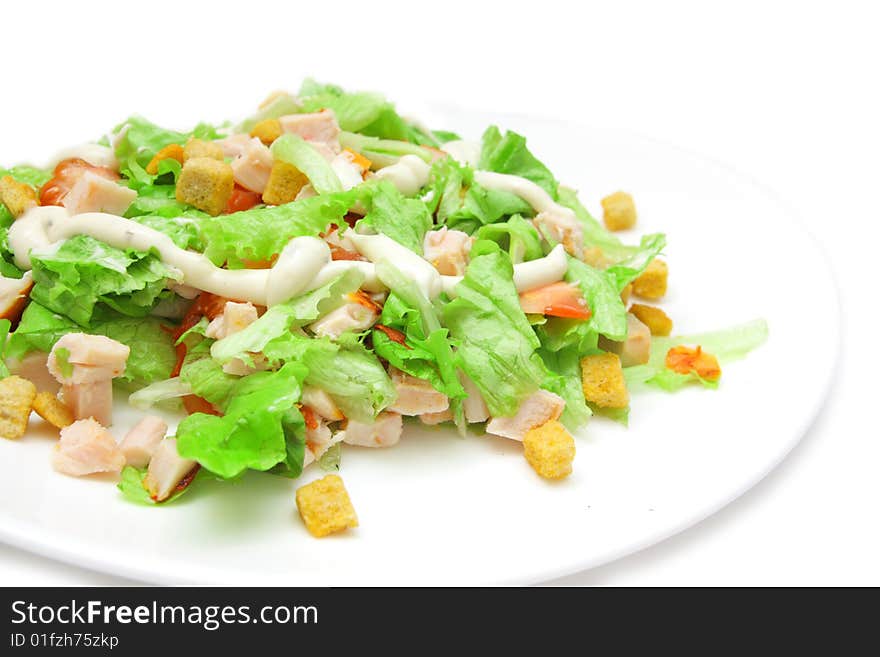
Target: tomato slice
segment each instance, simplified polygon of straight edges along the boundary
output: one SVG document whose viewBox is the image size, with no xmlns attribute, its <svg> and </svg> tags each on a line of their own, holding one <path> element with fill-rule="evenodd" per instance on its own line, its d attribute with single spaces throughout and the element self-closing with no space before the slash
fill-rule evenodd
<svg viewBox="0 0 880 657">
<path fill-rule="evenodd" d="M 693 348 L 685 346 L 677 346 L 668 350 L 665 363 L 668 369 L 683 374 L 696 373 L 700 378 L 710 381 L 717 381 L 721 375 L 721 369 L 717 359 L 714 355 L 704 352 L 700 346 Z"/>
<path fill-rule="evenodd" d="M 209 402 L 203 398 L 195 395 L 189 395 L 182 397 L 182 402 L 186 410 L 189 414 L 200 413 L 218 416 L 222 416 L 221 412 Z"/>
<path fill-rule="evenodd" d="M 521 293 L 519 297 L 521 307 L 526 314 L 542 314 L 548 316 L 586 320 L 591 317 L 591 312 L 585 301 L 576 287 L 566 282 L 558 282 Z"/>
<path fill-rule="evenodd" d="M 45 206 L 51 205 L 60 206 L 70 190 L 86 171 L 113 181 L 119 180 L 120 176 L 114 171 L 106 167 L 95 166 L 79 158 L 69 158 L 58 163 L 53 172 L 53 177 L 42 186 L 39 193 L 40 205 Z"/>
<path fill-rule="evenodd" d="M 236 212 L 248 210 L 263 202 L 260 194 L 246 189 L 236 183 L 223 214 L 230 214 Z"/>
</svg>

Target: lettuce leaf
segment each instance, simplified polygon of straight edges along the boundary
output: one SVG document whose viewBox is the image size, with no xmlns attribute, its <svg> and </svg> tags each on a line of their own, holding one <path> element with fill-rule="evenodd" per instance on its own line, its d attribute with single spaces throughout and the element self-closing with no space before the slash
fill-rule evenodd
<svg viewBox="0 0 880 657">
<path fill-rule="evenodd" d="M 384 167 L 395 163 L 404 155 L 415 155 L 427 163 L 431 163 L 436 154 L 432 151 L 407 141 L 402 141 L 372 137 L 357 133 L 342 131 L 339 137 L 340 143 L 343 147 L 359 152 L 371 161 L 375 167 Z"/>
<path fill-rule="evenodd" d="M 630 283 L 642 273 L 648 265 L 662 250 L 666 244 L 665 235 L 659 233 L 643 236 L 640 243 L 628 257 L 619 262 L 608 267 L 603 273 L 610 278 L 619 293 Z"/>
<path fill-rule="evenodd" d="M 139 469 L 132 466 L 126 466 L 122 471 L 117 487 L 128 501 L 149 506 L 163 506 L 175 501 L 188 491 L 193 488 L 197 481 L 206 477 L 203 471 L 199 470 L 192 481 L 185 488 L 175 491 L 172 495 L 162 502 L 156 502 L 142 484 L 147 472 L 146 468 Z"/>
<path fill-rule="evenodd" d="M 318 194 L 338 193 L 343 191 L 342 183 L 326 159 L 312 146 L 298 135 L 292 134 L 286 134 L 273 141 L 271 151 L 274 158 L 294 166 L 306 176 Z"/>
<path fill-rule="evenodd" d="M 637 247 L 625 245 L 612 233 L 606 229 L 599 221 L 594 218 L 578 199 L 576 190 L 559 185 L 558 192 L 558 203 L 573 210 L 583 226 L 585 247 L 600 247 L 605 255 L 616 261 L 622 260 L 632 255 Z"/>
<path fill-rule="evenodd" d="M 340 224 L 352 205 L 360 197 L 361 191 L 352 190 L 335 194 L 326 194 L 278 206 L 256 208 L 217 217 L 206 217 L 201 220 L 201 232 L 205 245 L 205 255 L 218 265 L 228 262 L 232 266 L 241 266 L 241 260 L 266 261 L 278 254 L 291 238 L 298 236 L 316 236 L 327 229 L 331 223 Z"/>
<path fill-rule="evenodd" d="M 234 386 L 225 415 L 220 417 L 198 413 L 188 416 L 178 425 L 177 434 L 178 450 L 181 456 L 195 460 L 212 472 L 226 479 L 237 476 L 247 469 L 266 471 L 288 460 L 287 439 L 282 422 L 291 411 L 301 395 L 301 385 L 307 369 L 297 363 L 288 363 L 276 372 L 259 372 L 239 379 Z"/>
<path fill-rule="evenodd" d="M 377 232 L 385 235 L 418 254 L 422 254 L 425 234 L 432 228 L 433 220 L 425 204 L 417 199 L 410 199 L 403 196 L 390 181 L 379 181 L 377 185 L 369 185 L 366 201 L 368 212 L 362 221 Z"/>
<path fill-rule="evenodd" d="M 493 416 L 511 416 L 516 412 L 522 401 L 536 390 L 546 378 L 546 371 L 543 363 L 536 351 L 540 344 L 520 307 L 517 293 L 512 280 L 513 268 L 509 256 L 498 250 L 473 257 L 462 281 L 456 288 L 457 297 L 446 305 L 443 315 L 451 337 L 459 342 L 457 356 L 460 366 L 479 388 Z"/>
<path fill-rule="evenodd" d="M 715 356 L 722 366 L 729 362 L 743 358 L 751 351 L 765 342 L 769 333 L 768 325 L 765 320 L 754 320 L 747 323 L 729 328 L 700 334 L 652 338 L 651 355 L 647 364 L 624 368 L 624 373 L 628 387 L 650 384 L 671 392 L 679 389 L 690 382 L 699 381 L 706 387 L 715 388 L 719 382 L 701 379 L 695 373 L 681 374 L 668 369 L 665 364 L 666 355 L 670 348 L 680 345 L 700 346 L 707 352 Z"/>
<path fill-rule="evenodd" d="M 158 231 L 170 237 L 174 244 L 180 248 L 201 251 L 204 247 L 200 232 L 200 219 L 193 217 L 181 216 L 169 217 L 157 215 L 145 215 L 131 218 L 132 220 Z"/>
<path fill-rule="evenodd" d="M 497 126 L 491 126 L 483 133 L 479 169 L 519 176 L 534 182 L 544 189 L 553 199 L 557 199 L 557 191 L 558 183 L 548 168 L 529 151 L 524 137 L 512 131 L 507 131 L 503 136 Z"/>
<path fill-rule="evenodd" d="M 517 214 L 510 217 L 509 221 L 484 225 L 476 233 L 477 239 L 486 239 L 494 241 L 507 250 L 513 263 L 518 263 L 540 258 L 545 255 L 541 246 L 541 239 L 537 230 L 532 223 L 523 219 L 521 215 Z"/>
<path fill-rule="evenodd" d="M 10 373 L 6 365 L 4 360 L 7 343 L 7 339 L 11 328 L 11 322 L 7 319 L 2 319 L 0 322 L 0 379 L 4 378 L 10 375 Z"/>
<path fill-rule="evenodd" d="M 157 317 L 131 318 L 116 314 L 115 318 L 96 323 L 84 332 L 97 335 L 104 335 L 127 345 L 131 350 L 122 379 L 141 385 L 163 380 L 169 376 L 176 362 L 176 355 L 171 336 L 171 326 Z M 63 315 L 54 312 L 35 301 L 31 301 L 26 308 L 17 329 L 12 335 L 7 346 L 6 356 L 19 360 L 32 351 L 49 352 L 57 340 L 67 333 L 83 331 L 82 327 Z"/>
<path fill-rule="evenodd" d="M 581 373 L 580 359 L 583 355 L 577 347 L 568 347 L 557 351 L 540 350 L 539 353 L 549 373 L 542 385 L 544 389 L 551 391 L 563 398 L 566 402 L 564 411 L 560 419 L 569 429 L 574 429 L 586 423 L 593 413 L 585 402 Z"/>
<path fill-rule="evenodd" d="M 262 107 L 253 115 L 245 120 L 237 127 L 236 132 L 250 132 L 253 127 L 261 121 L 269 119 L 276 119 L 283 116 L 300 112 L 302 108 L 297 99 L 287 93 L 283 93 L 276 96 Z"/>
<path fill-rule="evenodd" d="M 565 280 L 578 285 L 592 313 L 591 318 L 585 322 L 569 320 L 551 323 L 556 327 L 576 333 L 579 337 L 585 337 L 590 333 L 600 334 L 617 341 L 625 339 L 627 332 L 626 309 L 620 297 L 620 292 L 617 287 L 615 279 L 579 260 L 569 256 L 569 264 Z M 545 326 L 543 330 L 548 333 L 551 329 Z"/>
<path fill-rule="evenodd" d="M 178 280 L 179 273 L 163 264 L 159 256 L 130 249 L 124 250 L 117 249 L 88 236 L 80 235 L 67 240 L 57 250 L 31 254 L 34 283 L 30 298 L 51 310 L 66 315 L 82 326 L 90 326 L 98 304 L 110 307 L 119 313 L 133 317 L 147 316 L 170 280 Z"/>
</svg>

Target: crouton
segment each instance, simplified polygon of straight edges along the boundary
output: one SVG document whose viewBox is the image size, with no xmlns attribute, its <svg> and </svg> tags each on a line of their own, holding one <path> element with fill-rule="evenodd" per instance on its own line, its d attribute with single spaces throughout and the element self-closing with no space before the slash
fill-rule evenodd
<svg viewBox="0 0 880 657">
<path fill-rule="evenodd" d="M 648 327 L 652 335 L 657 336 L 669 336 L 673 327 L 673 322 L 663 310 L 657 307 L 640 304 L 633 304 L 629 311 L 643 323 Z"/>
<path fill-rule="evenodd" d="M 183 149 L 183 161 L 184 163 L 191 159 L 200 158 L 208 158 L 216 160 L 223 161 L 224 157 L 224 151 L 222 147 L 215 142 L 192 138 L 190 138 Z"/>
<path fill-rule="evenodd" d="M 358 527 L 358 521 L 356 513 L 341 478 L 333 473 L 296 489 L 296 502 L 298 510 L 309 532 L 316 537 L 322 537 L 351 528 Z"/>
<path fill-rule="evenodd" d="M 166 159 L 174 159 L 183 165 L 184 159 L 184 150 L 182 146 L 176 143 L 170 144 L 160 149 L 147 165 L 146 172 L 151 175 L 157 175 L 158 169 L 160 162 Z"/>
<path fill-rule="evenodd" d="M 280 161 L 274 161 L 268 182 L 263 193 L 262 198 L 265 203 L 271 205 L 279 205 L 294 201 L 302 188 L 308 183 L 308 178 L 298 169 L 293 165 Z"/>
<path fill-rule="evenodd" d="M 540 476 L 549 479 L 561 479 L 571 474 L 576 450 L 574 439 L 560 422 L 553 420 L 528 431 L 523 439 L 524 455 L 527 461 Z"/>
<path fill-rule="evenodd" d="M 52 393 L 43 391 L 37 394 L 32 404 L 32 408 L 42 418 L 54 426 L 60 429 L 71 425 L 75 420 L 73 412 Z"/>
<path fill-rule="evenodd" d="M 0 179 L 0 202 L 7 207 L 12 216 L 16 218 L 20 216 L 29 209 L 38 205 L 36 190 L 31 186 L 27 184 L 19 182 L 10 176 L 5 176 Z"/>
<path fill-rule="evenodd" d="M 637 214 L 632 196 L 622 191 L 618 191 L 602 199 L 601 203 L 603 210 L 603 219 L 607 228 L 612 231 L 618 231 L 631 228 L 636 224 Z"/>
<path fill-rule="evenodd" d="M 28 380 L 14 375 L 4 378 L 0 383 L 0 437 L 11 439 L 17 439 L 22 437 L 26 431 L 33 402 L 36 396 L 36 387 Z"/>
<path fill-rule="evenodd" d="M 636 295 L 647 299 L 656 300 L 662 298 L 665 294 L 667 290 L 668 268 L 667 264 L 663 261 L 655 258 L 649 264 L 645 270 L 633 283 L 633 291 Z"/>
<path fill-rule="evenodd" d="M 251 137 L 256 137 L 267 146 L 271 145 L 276 139 L 282 135 L 282 130 L 280 122 L 276 119 L 266 119 L 258 122 L 249 133 Z"/>
<path fill-rule="evenodd" d="M 189 204 L 214 216 L 219 215 L 225 208 L 234 189 L 234 183 L 233 170 L 229 164 L 209 157 L 195 157 L 186 161 L 179 177 L 176 190 L 176 199 L 180 202 Z"/>
<path fill-rule="evenodd" d="M 721 375 L 721 369 L 717 358 L 713 355 L 703 351 L 700 345 L 695 348 L 684 346 L 675 346 L 668 351 L 665 361 L 666 367 L 671 370 L 683 374 L 694 373 L 702 379 L 710 381 L 717 381 Z"/>
<path fill-rule="evenodd" d="M 612 353 L 604 353 L 584 357 L 581 361 L 582 377 L 582 385 L 586 401 L 590 402 L 600 407 L 613 408 L 624 408 L 630 403 L 619 356 Z"/>
</svg>

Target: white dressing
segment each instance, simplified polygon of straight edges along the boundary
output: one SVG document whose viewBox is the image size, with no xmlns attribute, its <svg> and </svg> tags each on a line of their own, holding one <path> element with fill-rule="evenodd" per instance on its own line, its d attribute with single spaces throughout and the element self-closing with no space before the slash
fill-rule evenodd
<svg viewBox="0 0 880 657">
<path fill-rule="evenodd" d="M 351 239 L 358 251 L 372 262 L 387 260 L 406 276 L 414 281 L 425 296 L 429 299 L 436 298 L 443 289 L 440 274 L 433 265 L 417 254 L 390 238 L 382 234 L 372 235 L 357 234 L 352 231 Z"/>
<path fill-rule="evenodd" d="M 455 160 L 460 163 L 475 168 L 478 166 L 481 150 L 481 146 L 478 142 L 467 140 L 452 140 L 442 145 L 441 150 L 449 155 Z"/>
<path fill-rule="evenodd" d="M 528 203 L 538 212 L 545 212 L 552 213 L 576 220 L 576 216 L 572 210 L 555 202 L 545 190 L 535 183 L 519 176 L 485 171 L 474 171 L 474 179 L 477 183 L 485 188 L 508 192 L 516 195 Z"/>
<path fill-rule="evenodd" d="M 45 168 L 51 170 L 55 168 L 57 164 L 66 159 L 77 158 L 84 160 L 90 164 L 109 168 L 117 171 L 118 163 L 113 149 L 109 147 L 93 143 L 83 143 L 63 149 L 54 154 L 46 164 Z"/>
<path fill-rule="evenodd" d="M 420 189 L 429 182 L 431 167 L 416 155 L 403 155 L 396 163 L 380 169 L 375 174 L 375 178 L 389 180 L 404 196 L 412 196 L 418 193 Z"/>
</svg>

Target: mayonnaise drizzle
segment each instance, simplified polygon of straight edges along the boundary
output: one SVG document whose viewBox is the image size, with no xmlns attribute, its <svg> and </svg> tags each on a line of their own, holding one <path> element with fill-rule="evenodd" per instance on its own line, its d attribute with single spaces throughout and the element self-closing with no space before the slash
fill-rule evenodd
<svg viewBox="0 0 880 657">
<path fill-rule="evenodd" d="M 429 182 L 431 167 L 418 156 L 409 154 L 402 156 L 397 163 L 384 167 L 375 173 L 376 178 L 390 180 L 401 193 L 406 196 L 413 196 Z"/>
<path fill-rule="evenodd" d="M 528 203 L 538 212 L 547 212 L 576 219 L 574 212 L 569 208 L 556 203 L 546 191 L 534 182 L 519 176 L 485 171 L 474 171 L 474 180 L 480 185 L 486 188 L 513 193 Z"/>
</svg>

